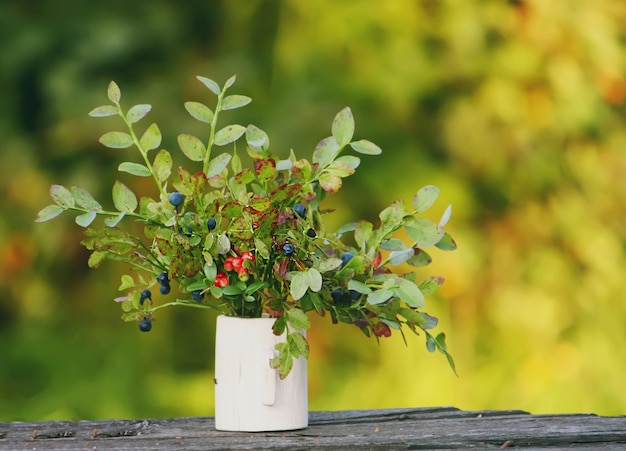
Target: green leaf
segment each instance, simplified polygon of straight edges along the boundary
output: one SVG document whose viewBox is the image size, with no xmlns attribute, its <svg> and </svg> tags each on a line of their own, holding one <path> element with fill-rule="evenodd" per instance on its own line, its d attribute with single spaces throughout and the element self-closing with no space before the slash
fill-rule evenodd
<svg viewBox="0 0 626 451">
<path fill-rule="evenodd" d="M 243 292 L 240 288 L 234 285 L 229 285 L 223 288 L 223 294 L 227 296 L 237 296 L 242 294 Z"/>
<path fill-rule="evenodd" d="M 413 248 L 414 253 L 413 257 L 409 258 L 406 262 L 412 266 L 420 267 L 429 265 L 432 261 L 432 259 L 428 253 L 419 248 Z"/>
<path fill-rule="evenodd" d="M 399 277 L 389 282 L 397 285 L 394 290 L 395 294 L 404 301 L 411 307 L 420 308 L 424 307 L 425 303 L 424 296 L 416 284 L 409 280 Z"/>
<path fill-rule="evenodd" d="M 340 163 L 341 163 L 353 169 L 357 169 L 360 164 L 361 161 L 359 157 L 351 155 L 344 155 L 339 157 L 334 161 Z"/>
<path fill-rule="evenodd" d="M 389 258 L 390 264 L 396 266 L 401 264 L 405 262 L 411 258 L 414 254 L 413 248 L 409 247 L 406 247 L 400 250 L 395 250 L 390 253 Z"/>
<path fill-rule="evenodd" d="M 146 177 L 151 175 L 149 168 L 144 165 L 130 162 L 122 162 L 118 167 L 118 171 L 128 173 L 133 175 L 142 177 Z"/>
<path fill-rule="evenodd" d="M 140 140 L 140 146 L 146 151 L 152 150 L 157 148 L 161 145 L 162 137 L 159 127 L 156 123 L 152 123 L 145 131 Z"/>
<path fill-rule="evenodd" d="M 190 160 L 195 161 L 203 161 L 205 157 L 207 151 L 204 145 L 199 138 L 189 134 L 179 134 L 178 137 L 178 143 L 182 151 Z"/>
<path fill-rule="evenodd" d="M 88 227 L 95 219 L 97 214 L 96 211 L 91 211 L 86 213 L 85 213 L 78 216 L 75 218 L 76 225 L 77 224 L 82 227 Z"/>
<path fill-rule="evenodd" d="M 93 251 L 88 260 L 88 266 L 93 269 L 98 268 L 101 264 L 106 258 L 108 254 L 104 251 Z"/>
<path fill-rule="evenodd" d="M 401 200 L 397 200 L 389 206 L 382 211 L 379 215 L 382 223 L 381 228 L 384 232 L 386 234 L 395 230 L 403 224 L 403 220 L 406 213 L 404 202 Z"/>
<path fill-rule="evenodd" d="M 308 317 L 304 311 L 298 308 L 287 309 L 285 314 L 286 316 L 286 320 L 293 330 L 307 330 L 310 326 L 310 322 Z"/>
<path fill-rule="evenodd" d="M 151 110 L 151 105 L 147 104 L 138 104 L 130 108 L 126 116 L 127 120 L 131 123 L 136 123 L 147 115 Z"/>
<path fill-rule="evenodd" d="M 119 181 L 116 181 L 113 187 L 113 201 L 115 208 L 119 211 L 128 213 L 132 213 L 136 209 L 138 204 L 137 199 L 134 193 L 125 185 Z"/>
<path fill-rule="evenodd" d="M 433 222 L 425 218 L 410 218 L 405 224 L 405 229 L 409 237 L 414 240 L 417 246 L 426 247 L 434 245 L 442 239 L 444 235 L 444 231 Z"/>
<path fill-rule="evenodd" d="M 118 104 L 121 98 L 121 92 L 117 84 L 113 81 L 111 81 L 108 86 L 107 91 L 107 95 L 110 101 L 116 104 Z"/>
<path fill-rule="evenodd" d="M 350 143 L 350 146 L 357 152 L 362 154 L 371 155 L 378 155 L 382 153 L 382 151 L 379 146 L 367 140 L 361 140 Z"/>
<path fill-rule="evenodd" d="M 425 295 L 431 295 L 438 291 L 438 290 L 443 284 L 445 279 L 441 276 L 428 276 L 420 282 L 419 287 L 420 291 Z"/>
<path fill-rule="evenodd" d="M 368 295 L 372 293 L 372 290 L 365 284 L 354 279 L 349 280 L 349 281 L 347 286 L 349 290 L 353 290 L 358 292 L 362 294 Z"/>
<path fill-rule="evenodd" d="M 340 147 L 343 147 L 349 143 L 353 136 L 355 127 L 353 115 L 351 109 L 348 107 L 344 107 L 335 117 L 332 124 L 332 134 Z"/>
<path fill-rule="evenodd" d="M 70 190 L 77 204 L 85 209 L 89 210 L 102 211 L 102 206 L 93 198 L 91 194 L 82 188 L 74 186 L 71 186 Z"/>
<path fill-rule="evenodd" d="M 88 113 L 90 117 L 104 117 L 113 116 L 118 114 L 118 110 L 116 106 L 110 105 L 104 105 L 95 108 Z"/>
<path fill-rule="evenodd" d="M 321 261 L 317 267 L 318 271 L 321 273 L 333 270 L 339 268 L 342 264 L 342 260 L 338 258 L 328 258 L 328 259 Z"/>
<path fill-rule="evenodd" d="M 121 276 L 121 283 L 118 289 L 118 291 L 124 291 L 135 287 L 135 283 L 133 279 L 130 275 L 125 274 Z"/>
<path fill-rule="evenodd" d="M 301 356 L 308 359 L 309 353 L 309 346 L 304 336 L 299 333 L 292 333 L 288 335 L 287 340 L 288 341 L 290 350 L 294 358 L 297 358 Z"/>
<path fill-rule="evenodd" d="M 230 110 L 242 107 L 250 103 L 252 100 L 251 98 L 243 95 L 229 95 L 224 98 L 222 102 L 221 109 L 224 110 Z"/>
<path fill-rule="evenodd" d="M 132 136 L 127 133 L 114 131 L 106 133 L 100 137 L 99 142 L 107 147 L 111 148 L 120 149 L 129 147 L 133 144 L 133 140 Z"/>
<path fill-rule="evenodd" d="M 292 278 L 290 285 L 290 293 L 294 300 L 298 300 L 302 298 L 308 289 L 309 287 L 309 281 L 308 276 L 306 272 L 297 272 Z"/>
<path fill-rule="evenodd" d="M 355 170 L 348 165 L 339 161 L 334 161 L 327 167 L 325 171 L 336 176 L 343 178 L 347 177 L 354 174 Z"/>
<path fill-rule="evenodd" d="M 225 90 L 231 87 L 235 83 L 236 79 L 236 75 L 232 75 L 225 83 L 224 90 Z"/>
<path fill-rule="evenodd" d="M 396 238 L 392 238 L 382 242 L 379 247 L 384 250 L 393 251 L 399 251 L 405 249 L 406 247 L 405 243 L 401 240 Z"/>
<path fill-rule="evenodd" d="M 218 146 L 223 146 L 233 142 L 240 138 L 245 132 L 246 128 L 238 124 L 233 124 L 225 127 L 216 132 L 214 139 L 214 144 Z"/>
<path fill-rule="evenodd" d="M 269 147 L 269 137 L 264 131 L 253 125 L 249 125 L 246 129 L 246 142 L 250 147 L 265 150 Z"/>
<path fill-rule="evenodd" d="M 368 295 L 367 300 L 371 305 L 377 305 L 383 303 L 387 301 L 393 297 L 393 292 L 389 289 L 383 288 L 375 291 Z"/>
<path fill-rule="evenodd" d="M 446 232 L 439 242 L 436 243 L 435 246 L 440 249 L 446 251 L 451 251 L 457 249 L 457 245 L 454 239 Z"/>
<path fill-rule="evenodd" d="M 125 217 L 126 213 L 122 211 L 119 215 L 112 217 L 106 217 L 104 221 L 107 226 L 112 228 L 117 226 L 121 220 Z"/>
<path fill-rule="evenodd" d="M 431 185 L 427 185 L 422 188 L 417 192 L 413 198 L 412 202 L 413 208 L 416 213 L 420 213 L 426 210 L 432 206 L 436 200 L 439 195 L 440 191 L 438 187 Z"/>
<path fill-rule="evenodd" d="M 170 154 L 166 149 L 161 149 L 157 154 L 154 160 L 153 165 L 153 170 L 157 178 L 160 182 L 164 182 L 170 177 L 172 170 L 172 158 Z"/>
<path fill-rule="evenodd" d="M 50 205 L 45 207 L 39 211 L 35 222 L 44 222 L 52 219 L 58 216 L 65 210 L 62 206 L 58 205 Z"/>
<path fill-rule="evenodd" d="M 74 207 L 75 203 L 74 197 L 68 189 L 61 185 L 52 185 L 49 190 L 51 197 L 56 204 L 64 208 L 69 208 Z"/>
<path fill-rule="evenodd" d="M 312 158 L 312 162 L 319 164 L 320 167 L 324 168 L 333 160 L 337 153 L 341 148 L 336 139 L 332 136 L 326 138 L 319 142 L 314 150 Z"/>
<path fill-rule="evenodd" d="M 322 287 L 322 277 L 319 271 L 314 268 L 309 268 L 307 271 L 309 281 L 309 285 L 310 289 L 314 292 L 319 292 Z"/>
<path fill-rule="evenodd" d="M 291 370 L 293 366 L 293 357 L 289 349 L 288 343 L 285 342 L 281 343 L 277 343 L 275 346 L 275 350 L 279 352 L 278 356 L 272 359 L 270 363 L 270 366 L 275 369 L 278 369 L 280 379 L 285 379 Z"/>
<path fill-rule="evenodd" d="M 228 165 L 231 159 L 231 155 L 227 153 L 223 153 L 211 159 L 208 166 L 206 175 L 208 179 L 209 178 L 216 176 L 222 172 Z"/>
<path fill-rule="evenodd" d="M 199 121 L 210 124 L 213 121 L 214 115 L 213 111 L 210 108 L 203 104 L 198 102 L 189 101 L 184 104 L 185 108 L 189 113 L 192 117 Z"/>
<path fill-rule="evenodd" d="M 442 219 L 441 217 L 439 224 L 438 223 L 439 227 L 444 227 L 448 222 L 451 216 L 452 212 L 452 205 L 448 205 L 448 206 L 442 215 Z"/>
<path fill-rule="evenodd" d="M 357 244 L 361 249 L 365 249 L 366 244 L 371 237 L 373 232 L 373 224 L 368 221 L 362 220 L 357 223 L 357 227 L 354 233 L 354 237 Z"/>
<path fill-rule="evenodd" d="M 310 268 L 304 271 L 293 273 L 293 277 L 291 281 L 290 292 L 295 300 L 298 300 L 302 298 L 308 289 L 314 292 L 318 292 L 322 287 L 322 278 L 320 272 L 314 268 Z"/>
<path fill-rule="evenodd" d="M 323 190 L 331 194 L 336 193 L 341 188 L 342 184 L 341 177 L 332 174 L 328 172 L 323 172 L 319 178 L 319 183 Z"/>
<path fill-rule="evenodd" d="M 208 78 L 200 76 L 195 77 L 203 84 L 212 92 L 216 95 L 220 94 L 221 90 L 218 84 L 214 81 Z"/>
</svg>

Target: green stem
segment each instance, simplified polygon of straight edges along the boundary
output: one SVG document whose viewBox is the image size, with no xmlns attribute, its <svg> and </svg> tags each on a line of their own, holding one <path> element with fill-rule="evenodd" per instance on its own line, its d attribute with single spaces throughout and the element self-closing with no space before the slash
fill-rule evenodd
<svg viewBox="0 0 626 451">
<path fill-rule="evenodd" d="M 207 144 L 207 148 L 203 164 L 203 171 L 206 175 L 207 172 L 211 156 L 212 146 L 214 145 L 214 141 L 217 123 L 218 117 L 221 107 L 224 94 L 226 89 L 223 89 L 218 96 L 213 118 L 210 125 L 210 133 L 209 140 Z"/>
<path fill-rule="evenodd" d="M 208 304 L 202 304 L 194 302 L 190 302 L 179 300 L 167 303 L 151 308 L 150 311 L 153 312 L 159 310 L 163 308 L 174 306 L 181 306 L 197 308 L 204 309 L 208 309 L 216 311 L 220 313 L 224 313 L 220 309 L 212 305 Z"/>
<path fill-rule="evenodd" d="M 142 147 L 138 138 L 135 132 L 131 123 L 127 119 L 121 108 L 120 104 L 117 102 L 118 113 L 122 118 L 128 129 L 135 145 L 138 149 L 158 188 L 162 198 L 165 199 L 167 196 L 165 191 L 160 181 L 156 175 L 150 162 L 148 158 L 147 151 Z"/>
</svg>

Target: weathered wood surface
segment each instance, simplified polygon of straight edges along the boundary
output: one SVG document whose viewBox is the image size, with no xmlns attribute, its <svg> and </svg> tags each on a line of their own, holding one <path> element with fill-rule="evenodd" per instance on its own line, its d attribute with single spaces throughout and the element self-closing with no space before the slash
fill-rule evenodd
<svg viewBox="0 0 626 451">
<path fill-rule="evenodd" d="M 310 412 L 310 425 L 307 429 L 285 432 L 259 433 L 239 433 L 215 431 L 213 417 L 194 417 L 165 419 L 94 421 L 68 421 L 0 423 L 0 450 L 123 450 L 206 450 L 229 449 L 361 449 L 378 450 L 401 449 L 469 449 L 528 448 L 540 450 L 626 450 L 626 416 L 605 417 L 584 414 L 566 415 L 533 415 L 520 411 L 463 411 L 450 407 L 435 408 L 395 409 L 351 411 Z"/>
</svg>

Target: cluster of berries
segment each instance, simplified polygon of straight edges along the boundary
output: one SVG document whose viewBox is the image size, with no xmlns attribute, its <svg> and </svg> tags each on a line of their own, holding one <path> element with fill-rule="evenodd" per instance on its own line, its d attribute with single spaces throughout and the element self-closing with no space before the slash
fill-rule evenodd
<svg viewBox="0 0 626 451">
<path fill-rule="evenodd" d="M 152 326 L 152 317 L 146 316 L 139 322 L 139 329 L 143 332 L 147 332 L 151 330 Z M 139 302 L 142 306 L 146 300 L 152 301 L 152 294 L 149 289 L 145 289 L 141 292 Z"/>
<path fill-rule="evenodd" d="M 168 295 L 171 290 L 170 281 L 167 272 L 163 272 L 158 275 L 156 279 L 159 284 L 161 285 L 160 288 L 160 293 L 164 295 Z"/>
<path fill-rule="evenodd" d="M 236 271 L 239 280 L 244 282 L 248 281 L 250 276 L 249 274 L 250 270 L 244 263 L 248 260 L 254 263 L 255 261 L 255 257 L 253 253 L 249 251 L 245 251 L 239 256 L 235 256 L 231 255 L 227 256 L 223 264 L 224 271 L 229 272 Z M 215 285 L 219 287 L 223 287 L 228 285 L 228 276 L 223 272 L 219 272 L 216 278 Z"/>
</svg>

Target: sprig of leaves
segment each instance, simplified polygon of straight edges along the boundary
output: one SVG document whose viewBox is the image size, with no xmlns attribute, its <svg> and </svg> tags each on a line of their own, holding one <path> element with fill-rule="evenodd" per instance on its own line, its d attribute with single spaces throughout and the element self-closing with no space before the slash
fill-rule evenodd
<svg viewBox="0 0 626 451">
<path fill-rule="evenodd" d="M 140 162 L 128 160 L 119 164 L 118 171 L 138 177 L 152 177 L 156 190 L 156 199 L 146 196 L 140 198 L 120 180 L 114 182 L 112 192 L 113 210 L 106 210 L 83 188 L 53 185 L 49 191 L 54 203 L 39 211 L 37 222 L 51 220 L 67 210 L 77 213 L 75 222 L 86 229 L 86 239 L 81 243 L 92 252 L 88 264 L 97 268 L 106 259 L 123 262 L 136 272 L 122 276 L 121 290 L 128 294 L 116 299 L 121 305 L 124 321 L 143 321 L 165 307 L 178 306 L 213 309 L 225 314 L 246 317 L 275 316 L 274 334 L 286 336 L 276 347 L 278 353 L 271 363 L 283 379 L 290 373 L 294 359 L 308 357 L 307 329 L 311 326 L 306 312 L 328 313 L 332 321 L 356 325 L 368 336 L 385 337 L 405 329 L 425 334 L 427 351 L 441 351 L 455 369 L 443 334 L 432 335 L 438 320 L 423 311 L 426 296 L 434 294 L 444 282 L 443 276 L 418 277 L 414 272 L 398 275 L 390 268 L 403 264 L 419 268 L 433 261 L 425 249 L 455 250 L 457 244 L 444 229 L 452 212 L 448 206 L 438 224 L 421 216 L 439 197 L 439 188 L 428 185 L 417 191 L 409 207 L 399 199 L 379 213 L 379 226 L 364 220 L 347 224 L 334 233 L 326 230 L 321 203 L 327 195 L 336 193 L 361 164 L 361 156 L 379 156 L 383 150 L 366 139 L 354 139 L 356 127 L 352 111 L 347 107 L 338 112 L 331 123 L 331 134 L 316 145 L 310 160 L 296 157 L 293 151 L 284 160 L 272 151 L 268 134 L 254 125 L 217 125 L 222 113 L 251 103 L 250 97 L 229 93 L 236 80 L 234 75 L 222 86 L 207 77 L 196 77 L 217 98 L 213 107 L 194 100 L 183 103 L 191 117 L 207 125 L 207 135 L 203 138 L 184 132 L 176 138 L 181 151 L 197 169 L 181 167 L 174 171 L 171 153 L 161 147 L 161 129 L 153 122 L 139 134 L 135 127 L 153 108 L 147 104 L 137 104 L 126 110 L 121 105 L 121 91 L 114 81 L 106 89 L 110 104 L 97 107 L 89 113 L 92 117 L 120 117 L 127 130 L 104 133 L 99 142 L 112 149 L 135 148 L 141 157 Z M 140 295 L 145 290 L 162 284 L 165 276 L 168 294 L 170 279 L 178 285 L 180 300 L 162 302 Z M 143 225 L 143 238 L 121 228 L 127 216 Z M 238 141 L 245 141 L 246 162 L 235 148 Z M 103 216 L 105 228 L 90 228 L 97 216 Z M 355 246 L 346 245 L 342 236 L 352 232 Z M 176 190 L 179 201 L 170 203 L 168 190 Z M 409 239 L 398 239 L 398 231 Z"/>
</svg>

